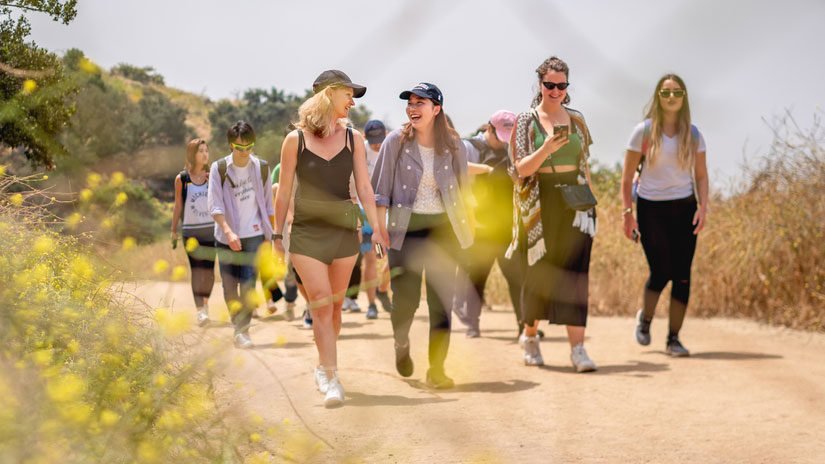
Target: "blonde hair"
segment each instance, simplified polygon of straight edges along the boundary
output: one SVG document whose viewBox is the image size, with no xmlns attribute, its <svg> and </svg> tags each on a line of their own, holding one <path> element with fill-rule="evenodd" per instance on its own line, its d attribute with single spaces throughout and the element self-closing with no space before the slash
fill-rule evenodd
<svg viewBox="0 0 825 464">
<path fill-rule="evenodd" d="M 344 86 L 330 86 L 314 95 L 301 104 L 298 110 L 299 120 L 294 126 L 308 131 L 317 137 L 322 138 L 326 137 L 330 135 L 330 128 L 329 121 L 333 114 L 334 109 L 327 90 L 333 91 Z M 336 122 L 345 128 L 349 120 L 343 117 Z"/>
<path fill-rule="evenodd" d="M 658 81 L 655 89 L 653 98 L 648 109 L 646 117 L 651 120 L 650 137 L 646 158 L 651 166 L 655 163 L 661 151 L 663 124 L 663 113 L 659 93 L 665 80 L 674 80 L 685 93 L 683 99 L 682 106 L 679 111 L 677 118 L 678 152 L 677 159 L 682 170 L 691 170 L 695 162 L 695 154 L 694 145 L 692 140 L 691 121 L 687 90 L 683 80 L 675 74 L 667 74 Z"/>
</svg>

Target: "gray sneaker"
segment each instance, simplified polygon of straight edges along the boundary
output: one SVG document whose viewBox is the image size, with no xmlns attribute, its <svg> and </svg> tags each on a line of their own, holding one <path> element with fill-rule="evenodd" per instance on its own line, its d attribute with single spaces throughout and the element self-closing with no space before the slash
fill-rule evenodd
<svg viewBox="0 0 825 464">
<path fill-rule="evenodd" d="M 677 335 L 669 335 L 666 345 L 666 353 L 674 357 L 688 357 L 690 353 L 680 342 Z"/>
<path fill-rule="evenodd" d="M 377 306 L 373 303 L 371 303 L 368 308 L 368 310 L 366 314 L 366 318 L 369 319 L 377 319 L 378 317 L 378 313 Z"/>
<path fill-rule="evenodd" d="M 520 338 L 520 344 L 524 349 L 524 364 L 530 366 L 542 366 L 544 363 L 540 350 L 540 339 L 537 335 L 532 337 L 522 334 Z"/>
<path fill-rule="evenodd" d="M 650 325 L 649 323 L 645 324 L 644 319 L 644 313 L 643 309 L 639 309 L 636 315 L 637 324 L 635 330 L 635 337 L 637 342 L 641 345 L 646 346 L 650 344 L 651 340 L 651 336 L 649 331 Z"/>
<path fill-rule="evenodd" d="M 571 361 L 577 372 L 581 373 L 585 372 L 589 372 L 597 370 L 595 363 L 590 359 L 582 344 L 581 343 L 573 347 L 570 357 Z"/>
<path fill-rule="evenodd" d="M 209 318 L 208 311 L 206 307 L 198 308 L 196 315 L 197 325 L 203 328 L 209 322 Z"/>
<path fill-rule="evenodd" d="M 234 335 L 234 344 L 236 348 L 243 349 L 249 349 L 253 347 L 253 344 L 248 334 L 246 333 L 239 333 Z"/>
<path fill-rule="evenodd" d="M 345 297 L 344 302 L 342 306 L 342 310 L 348 310 L 351 312 L 360 312 L 361 310 L 357 302 L 353 298 L 349 297 Z"/>
<path fill-rule="evenodd" d="M 286 304 L 285 315 L 285 320 L 290 321 L 294 320 L 295 316 L 294 310 L 296 305 L 294 302 L 287 302 Z"/>
</svg>

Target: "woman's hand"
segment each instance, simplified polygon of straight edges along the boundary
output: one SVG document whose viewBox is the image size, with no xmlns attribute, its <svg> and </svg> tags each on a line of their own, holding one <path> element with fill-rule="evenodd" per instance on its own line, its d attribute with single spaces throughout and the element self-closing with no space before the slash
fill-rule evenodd
<svg viewBox="0 0 825 464">
<path fill-rule="evenodd" d="M 638 224 L 635 218 L 632 213 L 623 213 L 623 231 L 626 238 L 632 241 L 636 241 L 633 236 L 633 231 L 636 231 L 638 238 Z"/>
<path fill-rule="evenodd" d="M 372 238 L 373 249 L 375 249 L 375 245 L 379 244 L 384 252 L 384 256 L 388 255 L 389 245 L 389 241 L 388 234 L 386 228 L 382 226 L 373 231 Z"/>
<path fill-rule="evenodd" d="M 692 223 L 695 227 L 693 234 L 696 235 L 704 228 L 706 222 L 706 218 L 707 214 L 706 207 L 699 207 L 694 215 Z"/>
<path fill-rule="evenodd" d="M 230 231 L 226 234 L 227 241 L 229 246 L 232 251 L 241 251 L 242 248 L 240 238 L 234 232 Z"/>
<path fill-rule="evenodd" d="M 273 245 L 276 252 L 280 257 L 283 257 L 285 253 L 285 249 L 281 238 L 275 238 L 273 241 Z"/>
<path fill-rule="evenodd" d="M 549 156 L 558 151 L 562 147 L 568 143 L 569 143 L 569 137 L 560 134 L 552 137 L 545 138 L 545 139 L 541 147 L 544 153 L 545 153 Z"/>
</svg>

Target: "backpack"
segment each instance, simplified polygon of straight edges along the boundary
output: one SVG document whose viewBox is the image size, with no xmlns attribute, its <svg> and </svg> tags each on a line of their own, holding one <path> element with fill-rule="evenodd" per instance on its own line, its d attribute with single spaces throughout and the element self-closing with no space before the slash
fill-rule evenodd
<svg viewBox="0 0 825 464">
<path fill-rule="evenodd" d="M 651 119 L 644 119 L 644 126 L 640 161 L 636 168 L 636 175 L 632 187 L 632 201 L 636 204 L 638 196 L 638 187 L 646 156 L 649 149 L 651 130 Z M 691 145 L 694 152 L 698 149 L 699 141 L 699 133 L 698 129 L 695 125 L 691 124 Z M 694 194 L 698 194 L 696 191 L 695 184 L 694 187 Z M 691 176 L 694 177 L 693 171 Z"/>
<path fill-rule="evenodd" d="M 227 163 L 225 158 L 223 158 L 218 161 L 218 169 L 221 182 L 221 186 L 222 188 L 227 178 L 228 178 L 231 186 L 235 188 L 234 182 L 227 175 Z M 262 182 L 265 186 L 266 181 L 269 176 L 268 162 L 265 160 L 259 158 L 260 172 Z"/>
</svg>

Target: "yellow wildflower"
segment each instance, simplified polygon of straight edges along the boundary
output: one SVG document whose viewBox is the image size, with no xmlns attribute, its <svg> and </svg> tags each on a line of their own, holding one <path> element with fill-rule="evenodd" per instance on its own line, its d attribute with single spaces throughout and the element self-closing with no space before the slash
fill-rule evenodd
<svg viewBox="0 0 825 464">
<path fill-rule="evenodd" d="M 19 206 L 23 203 L 23 199 L 22 194 L 18 193 L 11 196 L 10 199 L 11 204 L 15 206 Z"/>
<path fill-rule="evenodd" d="M 62 403 L 76 401 L 80 399 L 86 388 L 86 384 L 80 376 L 70 373 L 57 378 L 47 386 L 47 395 L 54 401 Z"/>
<path fill-rule="evenodd" d="M 127 194 L 124 192 L 119 192 L 116 196 L 113 204 L 117 207 L 117 206 L 121 206 L 127 202 L 128 198 Z"/>
<path fill-rule="evenodd" d="M 67 226 L 71 229 L 73 229 L 79 224 L 81 220 L 81 216 L 79 213 L 75 212 L 70 215 L 66 218 L 66 222 Z"/>
<path fill-rule="evenodd" d="M 194 252 L 198 247 L 199 243 L 197 239 L 193 237 L 191 237 L 186 240 L 185 247 L 186 251 L 190 253 Z"/>
<path fill-rule="evenodd" d="M 283 334 L 279 334 L 276 338 L 276 343 L 275 341 L 276 346 L 280 347 L 286 344 L 287 342 L 287 338 Z"/>
<path fill-rule="evenodd" d="M 188 331 L 191 325 L 191 317 L 186 313 L 180 312 L 174 313 L 164 308 L 159 308 L 155 313 L 155 319 L 164 335 L 169 336 L 175 336 L 180 335 Z"/>
<path fill-rule="evenodd" d="M 38 254 L 43 254 L 47 253 L 53 249 L 54 245 L 54 241 L 49 237 L 44 235 L 37 238 L 34 243 L 33 250 Z"/>
<path fill-rule="evenodd" d="M 23 82 L 22 91 L 27 94 L 31 94 L 36 88 L 37 84 L 34 80 L 30 79 L 27 79 Z"/>
<path fill-rule="evenodd" d="M 97 187 L 100 183 L 101 179 L 101 176 L 97 173 L 92 172 L 94 173 L 90 173 L 87 177 L 87 184 L 89 188 L 93 189 Z"/>
<path fill-rule="evenodd" d="M 111 220 L 107 218 L 102 221 L 101 225 L 104 229 L 108 229 L 112 227 L 113 225 L 112 221 Z"/>
<path fill-rule="evenodd" d="M 81 201 L 88 201 L 92 198 L 93 194 L 92 190 L 88 188 L 84 188 L 79 194 L 79 197 Z"/>
<path fill-rule="evenodd" d="M 153 271 L 156 275 L 162 273 L 168 269 L 169 265 L 167 261 L 163 259 L 159 259 L 154 263 L 153 267 Z"/>
<path fill-rule="evenodd" d="M 171 279 L 174 281 L 178 281 L 184 279 L 186 276 L 186 269 L 183 265 L 179 265 L 174 267 L 172 272 Z"/>
<path fill-rule="evenodd" d="M 109 184 L 110 186 L 115 187 L 120 186 L 125 180 L 125 175 L 121 172 L 117 172 L 113 173 L 110 179 Z"/>
<path fill-rule="evenodd" d="M 101 412 L 100 417 L 100 422 L 105 426 L 110 427 L 114 425 L 119 421 L 120 417 L 116 412 L 106 409 Z"/>
<path fill-rule="evenodd" d="M 5 169 L 6 169 L 5 165 L 0 165 L 0 176 L 3 176 L 5 173 Z"/>
<path fill-rule="evenodd" d="M 250 440 L 252 443 L 256 443 L 260 441 L 261 438 L 259 434 L 258 433 L 254 433 L 250 435 Z"/>
<path fill-rule="evenodd" d="M 135 239 L 131 237 L 125 237 L 122 243 L 122 246 L 124 250 L 129 250 L 135 247 L 136 243 Z"/>
</svg>

